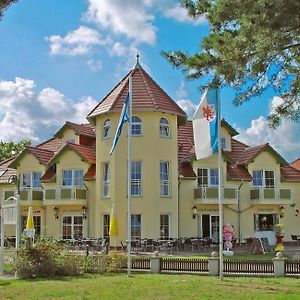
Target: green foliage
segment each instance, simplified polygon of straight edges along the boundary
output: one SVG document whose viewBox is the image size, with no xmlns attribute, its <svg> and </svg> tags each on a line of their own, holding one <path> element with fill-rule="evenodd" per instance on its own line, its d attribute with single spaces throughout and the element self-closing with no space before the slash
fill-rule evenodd
<svg viewBox="0 0 300 300">
<path fill-rule="evenodd" d="M 188 78 L 201 78 L 208 75 L 219 79 L 222 85 L 229 85 L 235 88 L 237 92 L 234 103 L 239 105 L 253 96 L 260 95 L 267 87 L 272 87 L 283 98 L 282 102 L 269 117 L 271 125 L 278 126 L 282 117 L 297 121 L 300 117 L 300 1 L 290 0 L 204 0 L 182 0 L 181 4 L 187 9 L 189 15 L 195 18 L 201 15 L 205 15 L 211 25 L 209 35 L 202 40 L 200 53 L 191 54 L 181 51 L 163 52 L 168 61 L 177 68 L 181 68 Z"/>
<path fill-rule="evenodd" d="M 120 272 L 126 267 L 127 261 L 127 255 L 118 253 L 116 252 L 111 252 L 109 255 L 109 262 L 107 266 L 107 272 L 111 272 L 115 273 L 116 272 Z"/>
<path fill-rule="evenodd" d="M 17 1 L 18 0 L 1 0 L 0 3 L 0 20 L 3 15 L 4 11 L 5 10 L 11 5 Z"/>
<path fill-rule="evenodd" d="M 26 146 L 30 146 L 31 145 L 31 141 L 27 140 L 22 140 L 22 141 L 15 143 L 11 141 L 9 142 L 0 141 L 0 162 L 4 160 L 20 153 Z"/>
<path fill-rule="evenodd" d="M 75 256 L 72 257 L 68 255 L 65 249 L 59 244 L 57 242 L 44 239 L 39 240 L 33 245 L 26 239 L 24 239 L 20 248 L 15 258 L 14 265 L 14 269 L 17 273 L 20 278 L 50 277 L 56 276 L 75 275 L 79 274 L 79 264 L 78 264 Z"/>
<path fill-rule="evenodd" d="M 102 274 L 106 272 L 120 272 L 127 266 L 127 255 L 113 252 L 108 255 L 88 256 L 69 254 L 65 248 L 62 245 L 55 241 L 44 239 L 40 239 L 33 245 L 26 239 L 24 239 L 18 252 L 14 259 L 13 268 L 17 273 L 19 278 L 35 278 L 61 276 L 74 276 L 83 273 Z"/>
</svg>

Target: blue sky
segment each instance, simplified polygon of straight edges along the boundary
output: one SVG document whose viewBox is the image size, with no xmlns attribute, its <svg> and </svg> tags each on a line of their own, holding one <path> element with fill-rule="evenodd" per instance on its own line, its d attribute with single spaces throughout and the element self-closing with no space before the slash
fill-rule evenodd
<svg viewBox="0 0 300 300">
<path fill-rule="evenodd" d="M 191 116 L 200 98 L 200 92 L 198 88 L 203 82 L 199 81 L 187 81 L 180 71 L 173 69 L 159 53 L 163 50 L 185 49 L 191 53 L 198 51 L 201 38 L 209 32 L 209 26 L 204 18 L 193 20 L 187 17 L 184 10 L 178 6 L 178 2 L 173 0 L 56 0 L 30 1 L 20 0 L 7 10 L 0 24 L 0 139 L 17 141 L 25 138 L 37 143 L 52 136 L 55 131 L 67 120 L 86 123 L 85 116 L 117 83 L 130 69 L 135 63 L 137 51 L 140 55 L 141 64 L 167 93 Z M 270 89 L 259 98 L 255 98 L 239 107 L 232 106 L 234 91 L 228 88 L 221 90 L 222 116 L 240 132 L 240 139 L 251 146 L 268 142 L 286 158 L 290 161 L 300 156 L 300 126 L 286 121 L 275 131 L 268 128 L 266 118 L 272 107 L 281 101 Z"/>
</svg>

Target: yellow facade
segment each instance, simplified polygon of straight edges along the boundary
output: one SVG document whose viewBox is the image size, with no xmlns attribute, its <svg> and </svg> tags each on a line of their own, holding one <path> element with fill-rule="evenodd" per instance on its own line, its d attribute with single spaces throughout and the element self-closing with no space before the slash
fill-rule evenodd
<svg viewBox="0 0 300 300">
<path fill-rule="evenodd" d="M 114 202 L 118 221 L 119 233 L 114 242 L 118 246 L 127 239 L 128 201 L 128 178 L 127 169 L 128 161 L 127 124 L 125 124 L 116 148 L 111 157 L 109 153 L 120 116 L 120 111 L 107 111 L 92 117 L 95 128 L 96 149 L 95 176 L 86 180 L 79 186 L 74 183 L 77 169 L 81 177 L 87 174 L 93 164 L 70 148 L 60 151 L 47 163 L 43 163 L 29 152 L 20 156 L 15 172 L 22 178 L 23 174 L 38 172 L 44 175 L 50 167 L 55 167 L 55 177 L 44 181 L 39 188 L 29 187 L 23 189 L 21 181 L 21 216 L 26 217 L 29 206 L 32 206 L 34 216 L 39 218 L 39 235 L 59 239 L 73 238 L 79 231 L 82 238 L 100 238 L 107 234 L 108 219 Z M 180 176 L 178 170 L 178 116 L 168 112 L 136 110 L 132 113 L 141 120 L 141 134 L 131 138 L 131 160 L 141 167 L 141 176 L 135 183 L 139 195 L 131 197 L 130 213 L 140 217 L 140 238 L 161 239 L 163 227 L 168 228 L 168 238 L 206 236 L 215 240 L 219 214 L 217 190 L 217 185 L 212 180 L 210 171 L 218 168 L 217 154 L 205 159 L 189 161 L 195 176 Z M 227 171 L 228 158 L 224 154 L 222 162 L 223 192 L 223 216 L 224 224 L 229 223 L 233 225 L 237 239 L 243 243 L 248 238 L 261 233 L 261 219 L 266 217 L 273 227 L 267 230 L 269 235 L 273 231 L 275 223 L 281 221 L 285 226 L 285 240 L 290 242 L 292 233 L 300 235 L 300 216 L 295 216 L 295 208 L 300 208 L 300 181 L 282 181 L 280 158 L 271 151 L 261 151 L 247 164 L 246 169 L 252 177 L 254 171 L 270 171 L 274 176 L 274 187 L 267 189 L 253 187 L 252 180 L 233 180 L 229 178 Z M 66 127 L 58 133 L 62 142 L 80 143 L 80 134 L 70 127 Z M 226 126 L 221 128 L 221 136 L 225 139 L 226 151 L 231 152 L 232 133 Z M 7 183 L 0 183 L 0 197 L 4 200 L 9 190 L 15 191 L 15 187 Z M 169 136 L 160 136 L 160 118 L 168 120 Z M 168 178 L 162 187 L 161 172 L 162 165 L 168 169 Z M 5 226 L 5 236 L 15 236 L 14 226 Z M 204 185 L 199 184 L 199 175 L 204 169 L 208 182 Z M 111 125 L 109 135 L 104 138 L 104 124 L 108 119 Z M 194 206 L 197 210 L 196 214 L 191 210 Z M 166 191 L 166 195 L 161 195 L 161 190 Z M 66 169 L 70 173 L 67 178 Z M 64 183 L 68 179 L 70 183 Z"/>
</svg>

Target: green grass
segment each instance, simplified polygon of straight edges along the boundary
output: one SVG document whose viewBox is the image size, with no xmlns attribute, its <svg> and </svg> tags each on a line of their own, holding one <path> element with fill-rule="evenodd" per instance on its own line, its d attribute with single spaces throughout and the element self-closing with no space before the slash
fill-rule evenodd
<svg viewBox="0 0 300 300">
<path fill-rule="evenodd" d="M 13 280 L 0 280 L 0 299 L 107 299 L 111 300 L 118 299 L 126 300 L 137 299 L 150 300 L 161 299 L 165 300 L 170 299 L 224 299 L 237 300 L 241 299 L 245 300 L 252 299 L 299 299 L 300 291 L 299 279 L 291 278 L 256 278 L 234 277 L 225 277 L 223 281 L 216 277 L 193 275 L 168 275 L 136 274 L 130 278 L 125 274 L 110 274 L 106 275 L 87 275 L 80 277 L 68 277 L 59 279 Z"/>
</svg>

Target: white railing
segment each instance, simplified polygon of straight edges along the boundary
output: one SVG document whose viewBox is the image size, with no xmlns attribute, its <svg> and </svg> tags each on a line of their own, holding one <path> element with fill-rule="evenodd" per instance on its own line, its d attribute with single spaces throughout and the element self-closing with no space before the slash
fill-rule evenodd
<svg viewBox="0 0 300 300">
<path fill-rule="evenodd" d="M 111 197 L 110 196 L 110 181 L 108 180 L 106 181 L 102 181 L 101 188 L 102 186 L 102 197 L 107 198 Z"/>
<path fill-rule="evenodd" d="M 250 189 L 250 200 L 253 201 L 262 201 L 260 202 L 267 201 L 278 201 L 276 202 L 285 201 L 290 201 L 292 197 L 292 188 L 288 187 L 276 187 L 272 188 L 260 187 L 255 187 Z"/>
<path fill-rule="evenodd" d="M 196 199 L 207 200 L 211 201 L 212 200 L 218 200 L 218 186 L 198 186 L 198 187 L 194 189 L 194 198 Z M 226 201 L 227 200 L 232 200 L 237 201 L 239 197 L 239 191 L 237 186 L 223 186 L 222 189 L 222 199 Z"/>
<path fill-rule="evenodd" d="M 171 196 L 171 181 L 167 180 L 161 180 L 160 183 L 160 196 L 162 197 L 166 197 Z"/>
<path fill-rule="evenodd" d="M 131 179 L 131 195 L 134 196 L 141 196 L 142 192 L 142 183 L 141 179 Z"/>
<path fill-rule="evenodd" d="M 20 190 L 20 201 L 42 201 L 43 199 L 43 189 L 41 188 L 35 188 L 25 187 L 21 187 Z M 8 195 L 16 197 L 17 193 L 17 189 L 16 188 L 14 189 L 4 189 L 3 194 L 3 199 L 8 198 Z"/>
<path fill-rule="evenodd" d="M 44 201 L 53 201 L 53 200 L 57 201 L 62 200 L 62 201 L 67 200 L 75 201 L 78 200 L 86 200 L 87 198 L 87 192 L 85 187 L 65 186 L 58 186 L 50 188 L 45 188 L 44 191 Z"/>
</svg>

